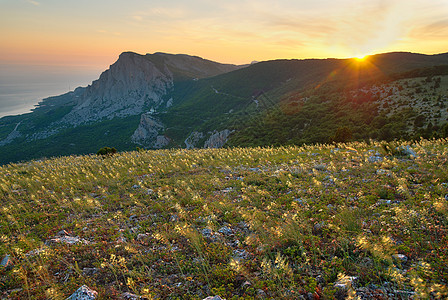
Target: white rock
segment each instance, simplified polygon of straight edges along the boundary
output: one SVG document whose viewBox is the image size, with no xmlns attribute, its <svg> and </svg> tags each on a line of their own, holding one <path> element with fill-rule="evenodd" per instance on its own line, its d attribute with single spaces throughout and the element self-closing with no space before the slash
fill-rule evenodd
<svg viewBox="0 0 448 300">
<path fill-rule="evenodd" d="M 224 300 L 226 299 L 219 296 L 209 296 L 203 299 L 204 300 Z"/>
<path fill-rule="evenodd" d="M 83 285 L 69 297 L 65 300 L 95 300 L 98 295 L 98 293 L 85 285 Z"/>
<path fill-rule="evenodd" d="M 218 132 L 216 129 L 206 141 L 204 144 L 204 148 L 220 148 L 224 146 L 224 145 L 227 141 L 229 136 L 233 131 L 231 131 L 227 129 Z"/>
</svg>

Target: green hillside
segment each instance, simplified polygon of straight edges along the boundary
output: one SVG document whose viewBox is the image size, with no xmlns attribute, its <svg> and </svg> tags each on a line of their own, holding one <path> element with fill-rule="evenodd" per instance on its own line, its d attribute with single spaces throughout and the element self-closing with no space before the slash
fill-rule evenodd
<svg viewBox="0 0 448 300">
<path fill-rule="evenodd" d="M 448 194 L 447 139 L 441 139 L 414 143 L 359 143 L 269 148 L 249 148 L 124 152 L 111 156 L 73 156 L 0 166 L 0 261 L 0 296 L 6 299 L 65 299 L 83 284 L 97 291 L 100 299 L 123 299 L 127 293 L 152 299 L 202 299 L 213 294 L 226 299 L 343 299 L 347 296 L 360 298 L 439 299 L 448 297 Z"/>
<path fill-rule="evenodd" d="M 448 54 L 426 55 L 407 53 L 387 53 L 371 56 L 367 60 L 339 59 L 277 60 L 257 63 L 240 69 L 236 66 L 219 64 L 184 55 L 155 54 L 143 56 L 160 68 L 169 68 L 173 74 L 174 86 L 163 98 L 167 101 L 172 98 L 172 105 L 158 109 L 151 116 L 163 123 L 164 130 L 160 134 L 171 141 L 165 148 L 186 148 L 185 140 L 191 133 L 201 133 L 203 137 L 195 147 L 201 147 L 212 132 L 227 130 L 232 133 L 225 145 L 234 146 L 300 145 L 306 143 L 325 143 L 333 141 L 415 139 L 447 136 L 448 132 L 446 109 L 448 97 Z M 77 96 L 83 93 L 84 89 L 78 89 L 72 93 L 46 99 L 33 113 L 0 119 L 0 164 L 25 160 L 63 155 L 95 153 L 100 147 L 111 146 L 123 151 L 143 146 L 132 143 L 131 137 L 139 123 L 139 115 L 122 118 L 105 119 L 73 128 L 67 127 L 52 135 L 35 137 L 35 133 L 60 120 L 75 107 Z M 201 62 L 200 68 L 189 64 L 192 60 Z M 12 133 L 13 141 L 2 146 L 2 140 L 8 140 Z M 14 137 L 16 125 L 20 134 Z M 223 73 L 216 76 L 209 75 Z"/>
</svg>

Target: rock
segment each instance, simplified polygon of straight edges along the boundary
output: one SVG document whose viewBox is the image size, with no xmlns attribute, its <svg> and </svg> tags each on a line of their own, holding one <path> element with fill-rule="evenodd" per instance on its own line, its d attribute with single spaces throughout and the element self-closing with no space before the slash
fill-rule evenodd
<svg viewBox="0 0 448 300">
<path fill-rule="evenodd" d="M 314 233 L 317 234 L 321 233 L 324 226 L 325 226 L 325 222 L 323 221 L 320 222 L 314 225 L 313 230 Z"/>
<path fill-rule="evenodd" d="M 9 255 L 7 254 L 2 260 L 0 263 L 0 266 L 3 267 L 9 267 L 13 265 L 13 263 Z"/>
<path fill-rule="evenodd" d="M 266 292 L 265 291 L 261 289 L 257 289 L 257 296 L 260 298 L 266 298 L 267 296 Z"/>
<path fill-rule="evenodd" d="M 56 234 L 56 237 L 69 236 L 71 235 L 67 232 L 68 231 L 62 230 L 60 231 Z"/>
<path fill-rule="evenodd" d="M 223 147 L 225 143 L 226 143 L 229 136 L 233 131 L 231 131 L 227 129 L 226 129 L 222 131 L 213 131 L 210 137 L 206 140 L 204 144 L 204 148 L 219 148 Z"/>
<path fill-rule="evenodd" d="M 127 239 L 125 237 L 121 236 L 117 238 L 116 242 L 119 243 L 126 243 L 127 241 Z"/>
<path fill-rule="evenodd" d="M 391 204 L 392 202 L 391 200 L 387 199 L 379 199 L 376 204 L 378 206 L 386 206 Z"/>
<path fill-rule="evenodd" d="M 251 282 L 246 280 L 241 286 L 241 289 L 244 290 L 250 287 L 251 285 L 252 287 L 252 283 Z"/>
<path fill-rule="evenodd" d="M 373 156 L 369 156 L 368 159 L 368 161 L 371 163 L 380 162 L 384 159 L 380 156 L 374 155 Z"/>
<path fill-rule="evenodd" d="M 249 226 L 250 227 L 248 223 L 244 221 L 240 221 L 237 225 L 241 230 L 249 230 Z"/>
<path fill-rule="evenodd" d="M 177 222 L 179 219 L 179 217 L 175 214 L 174 214 L 170 216 L 170 222 Z"/>
<path fill-rule="evenodd" d="M 45 252 L 47 250 L 44 248 L 41 248 L 37 249 L 31 250 L 25 254 L 25 256 L 30 257 L 37 256 L 35 255 L 40 255 L 40 254 Z"/>
<path fill-rule="evenodd" d="M 393 256 L 392 254 L 392 258 L 397 262 L 400 262 L 402 264 L 406 263 L 408 260 L 407 256 L 406 256 L 403 254 L 394 254 Z"/>
<path fill-rule="evenodd" d="M 206 238 L 211 238 L 211 237 L 213 233 L 213 231 L 212 230 L 208 228 L 204 228 L 201 232 L 202 235 Z"/>
<path fill-rule="evenodd" d="M 406 155 L 410 156 L 411 158 L 415 158 L 419 156 L 417 154 L 408 144 L 406 147 L 402 148 L 403 153 Z"/>
<path fill-rule="evenodd" d="M 146 239 L 148 236 L 146 233 L 140 233 L 141 234 L 138 234 L 136 239 L 138 240 L 136 241 L 141 241 Z"/>
<path fill-rule="evenodd" d="M 126 292 L 122 294 L 122 299 L 129 300 L 147 300 L 148 298 L 140 296 L 127 292 Z"/>
<path fill-rule="evenodd" d="M 229 188 L 226 188 L 220 192 L 224 193 L 228 193 L 233 191 L 233 188 L 231 187 L 227 187 Z"/>
<path fill-rule="evenodd" d="M 55 237 L 51 239 L 50 238 L 50 243 L 63 243 L 73 245 L 71 244 L 76 244 L 81 243 L 86 245 L 90 243 L 90 242 L 84 239 L 78 237 L 68 236 L 62 236 L 58 237 Z"/>
<path fill-rule="evenodd" d="M 204 138 L 204 134 L 201 132 L 194 131 L 186 138 L 184 142 L 186 146 L 186 149 L 195 149 L 199 141 L 203 138 Z"/>
<path fill-rule="evenodd" d="M 300 204 L 301 205 L 302 205 L 306 204 L 306 200 L 300 198 L 296 198 L 292 201 L 294 201 Z"/>
<path fill-rule="evenodd" d="M 139 125 L 131 137 L 131 140 L 135 143 L 149 147 L 159 149 L 169 144 L 170 140 L 166 137 L 158 134 L 162 132 L 165 126 L 156 118 L 149 113 L 141 114 Z"/>
<path fill-rule="evenodd" d="M 209 296 L 203 299 L 204 300 L 224 300 L 226 299 L 219 296 Z"/>
<path fill-rule="evenodd" d="M 233 235 L 233 231 L 229 228 L 225 226 L 221 228 L 217 231 L 225 235 Z"/>
<path fill-rule="evenodd" d="M 377 175 L 383 175 L 388 174 L 388 171 L 383 169 L 377 169 L 376 172 Z"/>
<path fill-rule="evenodd" d="M 319 171 L 324 171 L 326 170 L 326 166 L 321 164 L 317 164 L 319 165 L 315 165 L 313 168 Z"/>
<path fill-rule="evenodd" d="M 91 300 L 96 299 L 96 298 L 98 295 L 98 293 L 85 285 L 83 285 L 77 290 L 69 297 L 65 300 Z"/>
<path fill-rule="evenodd" d="M 344 276 L 336 282 L 334 283 L 334 287 L 347 291 L 348 289 L 356 287 L 355 286 L 355 284 L 358 278 L 359 277 L 353 276 Z"/>
<path fill-rule="evenodd" d="M 325 282 L 325 278 L 321 275 L 318 275 L 316 278 L 317 283 L 322 284 L 326 283 Z"/>
<path fill-rule="evenodd" d="M 248 259 L 250 255 L 250 253 L 243 249 L 237 249 L 233 250 L 233 258 L 236 260 Z"/>
<path fill-rule="evenodd" d="M 141 186 L 136 184 L 132 186 L 133 189 L 137 189 L 141 188 Z"/>
<path fill-rule="evenodd" d="M 94 275 L 98 272 L 98 269 L 96 268 L 90 268 L 87 267 L 83 268 L 82 272 L 83 276 L 90 277 Z"/>
</svg>

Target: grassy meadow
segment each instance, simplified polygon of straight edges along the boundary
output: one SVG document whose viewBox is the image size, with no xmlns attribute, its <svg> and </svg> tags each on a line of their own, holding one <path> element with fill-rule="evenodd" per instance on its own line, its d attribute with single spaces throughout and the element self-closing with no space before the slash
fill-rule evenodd
<svg viewBox="0 0 448 300">
<path fill-rule="evenodd" d="M 0 298 L 5 299 L 65 299 L 83 284 L 98 292 L 100 299 L 122 299 L 125 292 L 151 299 L 202 299 L 213 294 L 228 299 L 330 299 L 338 298 L 379 299 L 440 299 L 448 296 L 448 139 L 397 143 L 378 142 L 286 147 L 142 151 L 126 152 L 104 157 L 94 155 L 65 157 L 0 166 L 0 257 L 6 266 L 0 266 Z"/>
</svg>

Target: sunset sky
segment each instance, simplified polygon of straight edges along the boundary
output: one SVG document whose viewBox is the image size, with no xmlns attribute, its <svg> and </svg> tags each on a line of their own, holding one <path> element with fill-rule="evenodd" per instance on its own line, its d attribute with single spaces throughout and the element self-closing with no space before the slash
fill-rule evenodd
<svg viewBox="0 0 448 300">
<path fill-rule="evenodd" d="M 448 52 L 448 0 L 278 0 L 274 1 L 260 0 L 227 0 L 223 1 L 197 0 L 80 0 L 72 1 L 50 0 L 0 0 L 0 63 L 83 66 L 104 69 L 116 60 L 122 51 L 134 51 L 140 53 L 166 52 L 191 54 L 222 62 L 239 64 L 278 58 L 322 58 L 333 57 L 342 58 L 393 51 L 406 51 L 430 54 Z"/>
</svg>

